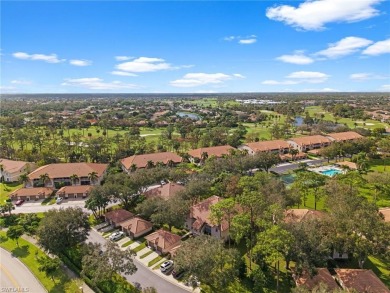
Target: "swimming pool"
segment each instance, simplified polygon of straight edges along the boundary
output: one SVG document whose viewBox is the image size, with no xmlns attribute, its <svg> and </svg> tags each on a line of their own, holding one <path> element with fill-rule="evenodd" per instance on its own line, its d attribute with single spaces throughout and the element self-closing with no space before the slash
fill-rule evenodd
<svg viewBox="0 0 390 293">
<path fill-rule="evenodd" d="M 327 176 L 332 177 L 337 174 L 341 174 L 342 172 L 341 170 L 337 169 L 327 169 L 329 170 L 321 171 L 320 172 L 320 173 Z"/>
</svg>

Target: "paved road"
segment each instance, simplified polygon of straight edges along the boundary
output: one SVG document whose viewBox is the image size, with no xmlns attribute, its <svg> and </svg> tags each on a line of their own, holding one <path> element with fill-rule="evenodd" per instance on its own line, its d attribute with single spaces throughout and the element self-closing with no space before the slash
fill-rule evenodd
<svg viewBox="0 0 390 293">
<path fill-rule="evenodd" d="M 125 276 L 129 282 L 137 282 L 141 284 L 142 288 L 148 287 L 152 287 L 156 288 L 159 293 L 187 293 L 189 292 L 169 282 L 150 271 L 150 270 L 140 263 L 135 259 L 134 262 L 138 270 L 134 275 Z M 107 240 L 101 236 L 97 231 L 91 230 L 90 234 L 87 241 L 90 242 L 101 243 L 103 246 Z"/>
<path fill-rule="evenodd" d="M 16 258 L 11 256 L 11 253 L 1 248 L 0 249 L 0 292 L 31 292 L 36 293 L 47 292 L 37 280 L 34 276 L 24 264 Z"/>
</svg>

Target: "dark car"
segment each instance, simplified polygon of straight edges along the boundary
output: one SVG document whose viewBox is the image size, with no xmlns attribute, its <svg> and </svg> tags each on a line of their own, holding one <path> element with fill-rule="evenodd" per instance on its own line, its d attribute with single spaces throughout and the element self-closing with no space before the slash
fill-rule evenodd
<svg viewBox="0 0 390 293">
<path fill-rule="evenodd" d="M 182 276 L 183 278 L 183 276 L 185 272 L 184 270 L 173 270 L 172 272 L 172 276 L 176 279 L 180 279 Z"/>
<path fill-rule="evenodd" d="M 15 205 L 18 206 L 22 205 L 24 202 L 24 200 L 22 199 L 20 199 L 16 201 Z"/>
</svg>

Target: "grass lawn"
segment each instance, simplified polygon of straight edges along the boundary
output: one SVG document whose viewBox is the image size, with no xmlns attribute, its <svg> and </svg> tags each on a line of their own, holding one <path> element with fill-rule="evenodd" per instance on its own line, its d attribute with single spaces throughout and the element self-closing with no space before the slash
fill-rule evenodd
<svg viewBox="0 0 390 293">
<path fill-rule="evenodd" d="M 385 262 L 385 261 L 371 255 L 365 263 L 365 268 L 373 270 L 373 271 L 382 281 L 389 289 L 390 287 L 390 269 L 389 264 Z"/>
<path fill-rule="evenodd" d="M 132 244 L 133 243 L 135 242 L 132 240 L 130 240 L 121 245 L 121 247 L 126 247 Z"/>
<path fill-rule="evenodd" d="M 387 158 L 383 159 L 372 159 L 368 161 L 370 170 L 381 172 L 390 172 L 390 158 Z"/>
<path fill-rule="evenodd" d="M 144 242 L 142 243 L 134 249 L 132 250 L 136 253 L 140 251 L 146 247 L 146 242 Z"/>
<path fill-rule="evenodd" d="M 151 264 L 151 262 L 157 259 L 158 260 L 154 263 L 158 263 L 153 267 L 153 270 L 159 269 L 161 265 L 161 264 L 165 262 L 165 258 L 164 260 L 161 259 L 164 259 L 160 256 L 157 257 L 157 258 L 149 262 L 148 266 L 152 266 L 154 264 Z"/>
<path fill-rule="evenodd" d="M 142 259 L 153 253 L 153 251 L 152 250 L 147 252 L 141 256 L 139 257 Z"/>
<path fill-rule="evenodd" d="M 49 292 L 68 292 L 70 293 L 79 292 L 77 284 L 80 283 L 76 280 L 72 280 L 67 276 L 63 270 L 59 270 L 54 278 L 54 282 L 43 273 L 39 271 L 37 263 L 36 256 L 41 257 L 46 255 L 43 251 L 34 245 L 27 241 L 23 239 L 19 239 L 19 247 L 17 246 L 16 241 L 11 240 L 6 237 L 6 232 L 0 230 L 0 236 L 1 240 L 0 245 L 3 248 L 11 252 L 23 262 L 37 278 L 48 291 Z"/>
<path fill-rule="evenodd" d="M 18 182 L 14 182 L 12 183 L 0 183 L 0 201 L 2 204 L 5 200 L 9 199 L 9 194 L 15 190 L 20 188 L 24 186 Z"/>
<path fill-rule="evenodd" d="M 150 267 L 157 263 L 164 258 L 161 256 L 157 256 L 157 257 L 153 259 L 148 263 L 148 267 Z"/>
</svg>

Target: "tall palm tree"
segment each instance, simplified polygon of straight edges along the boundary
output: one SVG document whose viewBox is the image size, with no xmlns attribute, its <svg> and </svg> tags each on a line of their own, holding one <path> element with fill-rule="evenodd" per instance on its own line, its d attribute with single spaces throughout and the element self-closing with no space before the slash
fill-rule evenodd
<svg viewBox="0 0 390 293">
<path fill-rule="evenodd" d="M 174 160 L 168 160 L 167 163 L 167 167 L 172 167 L 176 164 L 172 161 Z"/>
<path fill-rule="evenodd" d="M 205 162 L 204 161 L 208 158 L 208 153 L 206 152 L 202 152 L 201 157 L 201 161 Z"/>
<path fill-rule="evenodd" d="M 89 179 L 92 184 L 93 185 L 96 181 L 98 178 L 98 173 L 94 171 L 93 171 L 89 173 L 88 176 Z"/>
<path fill-rule="evenodd" d="M 292 161 L 294 161 L 296 157 L 297 154 L 298 156 L 299 152 L 297 149 L 290 149 L 289 152 L 290 153 L 292 157 Z"/>
<path fill-rule="evenodd" d="M 44 187 L 45 186 L 47 181 L 51 180 L 50 179 L 49 175 L 47 174 L 49 173 L 44 173 L 46 174 L 42 174 L 39 176 L 41 183 L 41 185 L 42 183 Z"/>
<path fill-rule="evenodd" d="M 73 174 L 69 177 L 72 183 L 72 185 L 76 185 L 77 181 L 79 180 L 79 176 L 77 174 Z"/>
<path fill-rule="evenodd" d="M 137 165 L 136 164 L 132 164 L 130 167 L 130 171 L 132 172 L 136 171 L 137 167 Z"/>
<path fill-rule="evenodd" d="M 19 176 L 19 178 L 20 182 L 24 184 L 24 188 L 26 185 L 29 181 L 30 180 L 27 173 L 25 173 Z"/>
<path fill-rule="evenodd" d="M 146 168 L 149 169 L 154 167 L 154 164 L 152 160 L 148 160 L 150 161 L 147 161 Z"/>
</svg>

